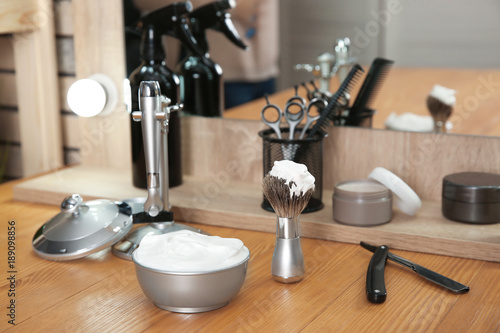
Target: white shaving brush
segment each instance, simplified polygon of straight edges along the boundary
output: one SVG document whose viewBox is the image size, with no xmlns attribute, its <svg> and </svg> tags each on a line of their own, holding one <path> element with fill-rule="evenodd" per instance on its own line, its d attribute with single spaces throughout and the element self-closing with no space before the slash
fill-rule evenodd
<svg viewBox="0 0 500 333">
<path fill-rule="evenodd" d="M 435 85 L 427 98 L 427 106 L 433 118 L 434 122 L 434 132 L 438 133 L 442 133 L 446 132 L 446 122 L 450 116 L 453 110 L 456 100 L 455 95 L 456 91 L 439 85 Z"/>
<path fill-rule="evenodd" d="M 305 273 L 304 261 L 300 241 L 299 216 L 306 206 L 312 196 L 314 189 L 314 178 L 307 170 L 305 165 L 296 163 L 292 161 L 285 160 L 274 162 L 273 169 L 263 178 L 263 191 L 265 196 L 277 215 L 276 240 L 272 261 L 272 274 L 274 279 L 279 282 L 286 283 L 291 283 L 301 281 Z"/>
</svg>

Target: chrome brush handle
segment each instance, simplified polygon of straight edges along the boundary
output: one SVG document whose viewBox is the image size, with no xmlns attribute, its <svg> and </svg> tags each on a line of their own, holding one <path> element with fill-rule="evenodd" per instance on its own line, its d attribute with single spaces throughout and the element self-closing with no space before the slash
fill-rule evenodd
<svg viewBox="0 0 500 333">
<path fill-rule="evenodd" d="M 278 217 L 277 220 L 276 242 L 272 260 L 272 275 L 275 280 L 282 283 L 293 283 L 302 280 L 305 274 L 304 260 L 300 241 L 299 218 L 284 218 Z"/>
</svg>

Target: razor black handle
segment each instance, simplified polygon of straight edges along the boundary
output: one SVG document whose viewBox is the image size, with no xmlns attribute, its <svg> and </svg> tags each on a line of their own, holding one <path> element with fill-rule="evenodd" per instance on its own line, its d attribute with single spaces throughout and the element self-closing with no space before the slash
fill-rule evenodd
<svg viewBox="0 0 500 333">
<path fill-rule="evenodd" d="M 375 251 L 370 261 L 367 272 L 366 283 L 366 292 L 368 300 L 374 303 L 382 303 L 386 300 L 387 292 L 385 286 L 384 272 L 388 254 L 388 247 L 384 245 L 380 245 Z"/>
</svg>

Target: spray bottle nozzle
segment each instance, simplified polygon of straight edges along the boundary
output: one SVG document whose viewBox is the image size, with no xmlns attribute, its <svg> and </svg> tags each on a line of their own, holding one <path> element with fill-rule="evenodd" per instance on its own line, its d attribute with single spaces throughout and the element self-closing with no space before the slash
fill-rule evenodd
<svg viewBox="0 0 500 333">
<path fill-rule="evenodd" d="M 139 22 L 139 26 L 143 28 L 143 32 L 147 34 L 146 30 L 150 27 L 159 35 L 168 35 L 178 39 L 191 51 L 201 56 L 205 53 L 198 44 L 191 32 L 189 27 L 187 14 L 192 11 L 193 7 L 190 1 L 185 1 L 172 4 L 156 10 L 144 16 Z"/>
<path fill-rule="evenodd" d="M 189 14 L 188 15 L 190 19 L 193 34 L 196 39 L 205 52 L 208 52 L 208 44 L 206 38 L 206 29 L 211 29 L 222 32 L 229 40 L 242 49 L 246 49 L 247 47 L 241 39 L 231 19 L 231 14 L 226 11 L 233 8 L 237 5 L 234 0 L 219 0 L 196 9 Z"/>
</svg>

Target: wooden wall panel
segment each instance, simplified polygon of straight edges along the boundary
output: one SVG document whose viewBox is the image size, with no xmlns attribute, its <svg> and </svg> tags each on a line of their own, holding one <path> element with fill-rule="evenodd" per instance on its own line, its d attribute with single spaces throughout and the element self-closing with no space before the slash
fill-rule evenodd
<svg viewBox="0 0 500 333">
<path fill-rule="evenodd" d="M 80 145 L 81 138 L 81 134 L 79 130 L 79 117 L 72 113 L 62 113 L 62 119 L 63 137 L 64 147 L 67 149 L 71 149 L 76 150 Z"/>
<path fill-rule="evenodd" d="M 500 173 L 500 140 L 496 137 L 472 136 L 446 134 L 416 133 L 343 127 L 333 127 L 328 130 L 328 135 L 325 139 L 323 185 L 324 190 L 332 190 L 337 182 L 356 179 L 365 179 L 375 167 L 383 167 L 398 175 L 414 189 L 423 199 L 439 201 L 441 196 L 442 178 L 447 174 L 466 171 L 474 171 Z M 184 152 L 183 163 L 185 174 L 206 179 L 216 179 L 217 175 L 228 170 L 233 171 L 231 180 L 253 183 L 260 183 L 263 176 L 262 163 L 262 140 L 257 134 L 264 126 L 261 121 L 204 118 L 190 117 L 183 120 L 183 145 Z"/>
<path fill-rule="evenodd" d="M 73 37 L 63 37 L 57 36 L 56 41 L 57 52 L 58 66 L 58 71 L 59 75 L 70 76 L 75 76 L 75 65 L 74 48 Z"/>
<path fill-rule="evenodd" d="M 70 0 L 62 0 L 53 2 L 55 12 L 45 12 L 44 19 L 50 19 L 54 21 L 55 27 L 57 58 L 58 85 L 59 97 L 58 101 L 61 111 L 62 140 L 64 160 L 74 164 L 78 159 L 80 138 L 78 117 L 72 115 L 66 101 L 66 97 L 69 87 L 75 80 L 75 68 L 74 57 L 72 3 Z M 5 143 L 13 145 L 15 153 L 9 154 L 9 164 L 5 178 L 10 179 L 23 176 L 20 166 L 22 161 L 21 154 L 21 138 L 19 128 L 18 97 L 16 85 L 14 53 L 13 45 L 14 41 L 14 35 L 0 35 L 0 141 L 2 145 L 1 149 L 5 149 Z"/>
<path fill-rule="evenodd" d="M 0 72 L 0 105 L 4 106 L 17 107 L 18 103 L 18 98 L 17 94 L 16 81 L 15 73 L 11 72 Z"/>
<path fill-rule="evenodd" d="M 10 35 L 0 35 L 0 70 L 5 71 L 5 70 L 14 71 L 15 69 L 14 58 L 13 54 L 12 41 L 12 36 Z"/>
<path fill-rule="evenodd" d="M 72 76 L 60 76 L 58 81 L 59 83 L 60 97 L 59 101 L 61 106 L 61 110 L 65 111 L 63 112 L 68 112 L 73 113 L 70 108 L 67 102 L 67 93 L 71 85 L 77 80 L 76 77 Z M 75 128 L 71 130 L 77 130 L 77 128 Z"/>
<path fill-rule="evenodd" d="M 54 2 L 54 6 L 55 24 L 56 34 L 59 38 L 59 36 L 65 36 L 72 37 L 74 32 L 73 25 L 73 9 L 71 0 L 59 0 Z"/>
<path fill-rule="evenodd" d="M 73 0 L 73 12 L 76 72 L 77 79 L 82 79 L 94 74 L 101 73 L 107 75 L 114 81 L 119 93 L 118 100 L 123 102 L 123 81 L 126 77 L 125 66 L 122 0 L 109 0 L 105 1 L 93 0 Z M 102 117 L 80 118 L 81 133 L 99 133 L 101 139 L 99 143 L 88 147 L 82 153 L 82 163 L 86 165 L 116 167 L 126 168 L 131 166 L 131 151 L 129 143 L 122 139 L 130 137 L 129 117 L 126 112 L 124 103 L 119 103 L 116 109 L 109 115 Z"/>
<path fill-rule="evenodd" d="M 0 142 L 0 161 L 2 161 L 4 154 L 7 154 L 8 159 L 5 168 L 5 173 L 0 177 L 0 181 L 14 179 L 23 177 L 22 159 L 21 148 L 19 144 L 8 142 Z M 5 166 L 1 165 L 0 168 L 1 169 Z"/>
<path fill-rule="evenodd" d="M 0 142 L 9 142 L 20 143 L 19 123 L 17 110 L 7 109 L 0 107 Z"/>
<path fill-rule="evenodd" d="M 15 33 L 13 40 L 14 56 L 16 68 L 16 86 L 18 93 L 18 103 L 23 162 L 23 175 L 28 176 L 52 170 L 61 167 L 63 161 L 62 154 L 62 141 L 58 85 L 57 78 L 57 63 L 54 25 L 53 4 L 52 0 L 40 0 L 36 2 L 41 7 L 37 13 L 40 24 L 35 31 L 27 33 Z"/>
<path fill-rule="evenodd" d="M 35 30 L 44 24 L 44 20 L 39 14 L 41 7 L 43 7 L 43 2 L 38 0 L 2 0 L 0 3 L 0 11 L 1 15 L 0 24 L 0 33 L 23 33 Z"/>
</svg>

